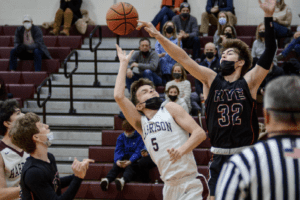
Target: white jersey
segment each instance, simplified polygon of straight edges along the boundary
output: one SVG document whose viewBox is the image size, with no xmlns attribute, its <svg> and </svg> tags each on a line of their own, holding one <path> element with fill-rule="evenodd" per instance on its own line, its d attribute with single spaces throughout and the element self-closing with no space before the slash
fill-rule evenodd
<svg viewBox="0 0 300 200">
<path fill-rule="evenodd" d="M 175 181 L 187 176 L 192 175 L 198 176 L 197 166 L 192 151 L 182 156 L 180 160 L 177 160 L 173 165 L 170 161 L 170 157 L 167 151 L 168 148 L 172 148 L 176 149 L 182 146 L 189 138 L 189 134 L 176 123 L 171 115 L 165 107 L 161 107 L 150 121 L 146 116 L 142 116 L 141 120 L 142 124 L 144 142 L 150 155 L 152 159 L 156 164 L 160 173 L 161 178 L 164 182 L 169 181 Z"/>
<path fill-rule="evenodd" d="M 21 176 L 21 172 L 26 160 L 28 156 L 30 155 L 23 151 L 21 153 L 7 145 L 2 141 L 0 141 L 0 151 L 2 158 L 4 162 L 4 173 L 7 186 L 8 187 L 15 187 L 19 186 Z"/>
</svg>

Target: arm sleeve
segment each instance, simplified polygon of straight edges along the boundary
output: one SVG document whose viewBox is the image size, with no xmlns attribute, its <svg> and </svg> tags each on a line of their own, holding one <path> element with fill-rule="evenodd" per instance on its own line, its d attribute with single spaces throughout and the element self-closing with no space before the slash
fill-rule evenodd
<svg viewBox="0 0 300 200">
<path fill-rule="evenodd" d="M 138 62 L 138 60 L 139 52 L 135 52 L 132 56 L 128 64 L 128 68 L 130 68 L 131 64 L 134 62 Z"/>
<path fill-rule="evenodd" d="M 259 59 L 257 63 L 257 65 L 258 65 L 267 70 L 269 70 L 273 61 L 274 56 L 276 51 L 277 45 L 276 45 L 274 29 L 273 23 L 273 19 L 272 17 L 269 17 L 265 18 L 265 45 L 266 47 L 264 52 Z"/>
<path fill-rule="evenodd" d="M 118 160 L 122 160 L 125 154 L 124 152 L 125 152 L 124 146 L 124 142 L 122 138 L 122 134 L 118 137 L 115 150 L 114 155 L 114 160 L 115 164 Z"/>
<path fill-rule="evenodd" d="M 207 0 L 206 11 L 207 13 L 211 14 L 212 5 L 212 1 L 211 0 Z"/>
<path fill-rule="evenodd" d="M 82 2 L 82 0 L 73 0 L 69 2 L 67 3 L 69 3 L 68 6 L 73 12 L 76 12 L 80 10 Z"/>
<path fill-rule="evenodd" d="M 194 37 L 198 36 L 198 28 L 197 19 L 193 17 L 192 20 L 192 24 L 191 22 L 192 29 L 191 27 L 192 32 L 190 34 L 189 32 L 189 37 Z"/>
<path fill-rule="evenodd" d="M 142 139 L 141 136 L 139 136 L 137 142 L 137 147 L 134 154 L 131 156 L 129 160 L 133 163 L 134 162 L 140 158 L 141 158 L 141 151 L 144 147 L 144 144 Z"/>
<path fill-rule="evenodd" d="M 61 188 L 64 188 L 70 185 L 71 182 L 75 176 L 73 175 L 69 175 L 71 176 L 67 176 L 60 178 L 61 184 Z"/>
<path fill-rule="evenodd" d="M 154 72 L 155 72 L 158 66 L 159 61 L 159 57 L 157 53 L 154 51 L 152 51 L 150 55 L 149 62 L 150 63 L 138 63 L 138 68 L 143 70 L 148 69 L 149 69 Z"/>
<path fill-rule="evenodd" d="M 219 6 L 219 11 L 228 11 L 233 12 L 233 0 L 227 0 L 227 7 L 224 8 L 220 8 Z"/>
<path fill-rule="evenodd" d="M 42 170 L 35 167 L 29 168 L 26 172 L 24 179 L 25 184 L 30 190 L 38 199 L 49 200 L 73 200 L 81 184 L 82 180 L 81 178 L 75 177 L 74 178 L 71 182 L 68 189 L 65 191 L 63 195 L 59 196 L 57 196 L 57 195 L 49 182 L 47 182 L 46 177 L 46 176 Z"/>
</svg>

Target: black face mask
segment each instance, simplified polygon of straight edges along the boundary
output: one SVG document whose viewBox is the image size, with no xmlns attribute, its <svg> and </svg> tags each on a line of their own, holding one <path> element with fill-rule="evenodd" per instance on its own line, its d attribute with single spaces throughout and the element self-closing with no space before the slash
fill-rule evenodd
<svg viewBox="0 0 300 200">
<path fill-rule="evenodd" d="M 143 56 L 148 56 L 150 52 L 149 51 L 145 52 L 141 51 L 141 52 Z"/>
<path fill-rule="evenodd" d="M 222 61 L 221 66 L 220 64 L 221 70 L 221 72 L 223 76 L 227 76 L 232 74 L 235 70 L 235 61 L 224 61 L 226 60 Z"/>
<path fill-rule="evenodd" d="M 158 110 L 160 107 L 162 103 L 161 99 L 158 97 L 154 97 L 152 98 L 151 98 L 144 102 L 146 104 L 145 107 L 152 110 Z"/>
<path fill-rule="evenodd" d="M 187 19 L 189 17 L 189 13 L 182 13 L 181 16 L 185 19 Z"/>
<path fill-rule="evenodd" d="M 205 54 L 208 59 L 212 59 L 214 57 L 214 53 L 212 52 L 208 52 Z"/>
<path fill-rule="evenodd" d="M 173 27 L 169 26 L 166 28 L 166 32 L 170 34 L 173 33 L 174 30 Z"/>
<path fill-rule="evenodd" d="M 228 33 L 225 33 L 227 39 L 228 38 L 232 38 L 232 34 Z"/>
<path fill-rule="evenodd" d="M 180 79 L 182 76 L 182 74 L 180 73 L 173 73 L 173 77 L 176 79 Z"/>
<path fill-rule="evenodd" d="M 177 94 L 176 96 L 170 95 L 168 96 L 172 102 L 176 102 L 175 101 L 177 98 Z"/>
<path fill-rule="evenodd" d="M 265 32 L 259 32 L 259 36 L 263 38 L 265 37 Z"/>
</svg>

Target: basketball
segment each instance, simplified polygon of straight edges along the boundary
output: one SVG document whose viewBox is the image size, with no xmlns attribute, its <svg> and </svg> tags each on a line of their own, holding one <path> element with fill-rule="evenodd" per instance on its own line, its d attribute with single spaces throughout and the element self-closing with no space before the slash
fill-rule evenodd
<svg viewBox="0 0 300 200">
<path fill-rule="evenodd" d="M 119 3 L 112 5 L 109 9 L 106 15 L 106 21 L 109 29 L 113 32 L 118 35 L 125 35 L 129 34 L 133 31 L 134 31 L 137 25 L 138 15 L 137 11 L 131 4 L 123 2 L 119 2 Z"/>
</svg>

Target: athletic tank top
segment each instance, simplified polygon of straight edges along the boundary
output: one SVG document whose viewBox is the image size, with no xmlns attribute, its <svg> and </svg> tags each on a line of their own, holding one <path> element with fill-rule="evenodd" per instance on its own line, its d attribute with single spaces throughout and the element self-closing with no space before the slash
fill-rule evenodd
<svg viewBox="0 0 300 200">
<path fill-rule="evenodd" d="M 236 81 L 231 83 L 225 80 L 219 73 L 214 80 L 210 88 L 208 97 L 206 101 L 206 120 L 208 131 L 208 135 L 211 141 L 212 146 L 224 148 L 234 148 L 251 145 L 257 141 L 259 130 L 258 121 L 256 111 L 256 101 L 252 97 L 246 80 L 242 77 Z"/>
<path fill-rule="evenodd" d="M 0 141 L 0 152 L 5 166 L 4 170 L 7 187 L 15 187 L 19 186 L 21 176 L 21 172 L 24 165 L 29 154 L 28 155 L 25 151 L 19 152 L 11 147 L 7 145 L 2 141 Z"/>
<path fill-rule="evenodd" d="M 176 123 L 171 115 L 165 107 L 161 107 L 150 121 L 146 116 L 142 116 L 141 120 L 142 124 L 144 142 L 150 155 L 152 159 L 156 164 L 160 173 L 162 181 L 170 181 L 177 180 L 186 176 L 194 174 L 198 174 L 197 168 L 193 153 L 191 152 L 184 155 L 178 160 L 173 164 L 170 161 L 170 157 L 167 151 L 168 148 L 172 148 L 176 149 L 183 145 L 189 138 L 189 134 L 184 130 Z"/>
</svg>

